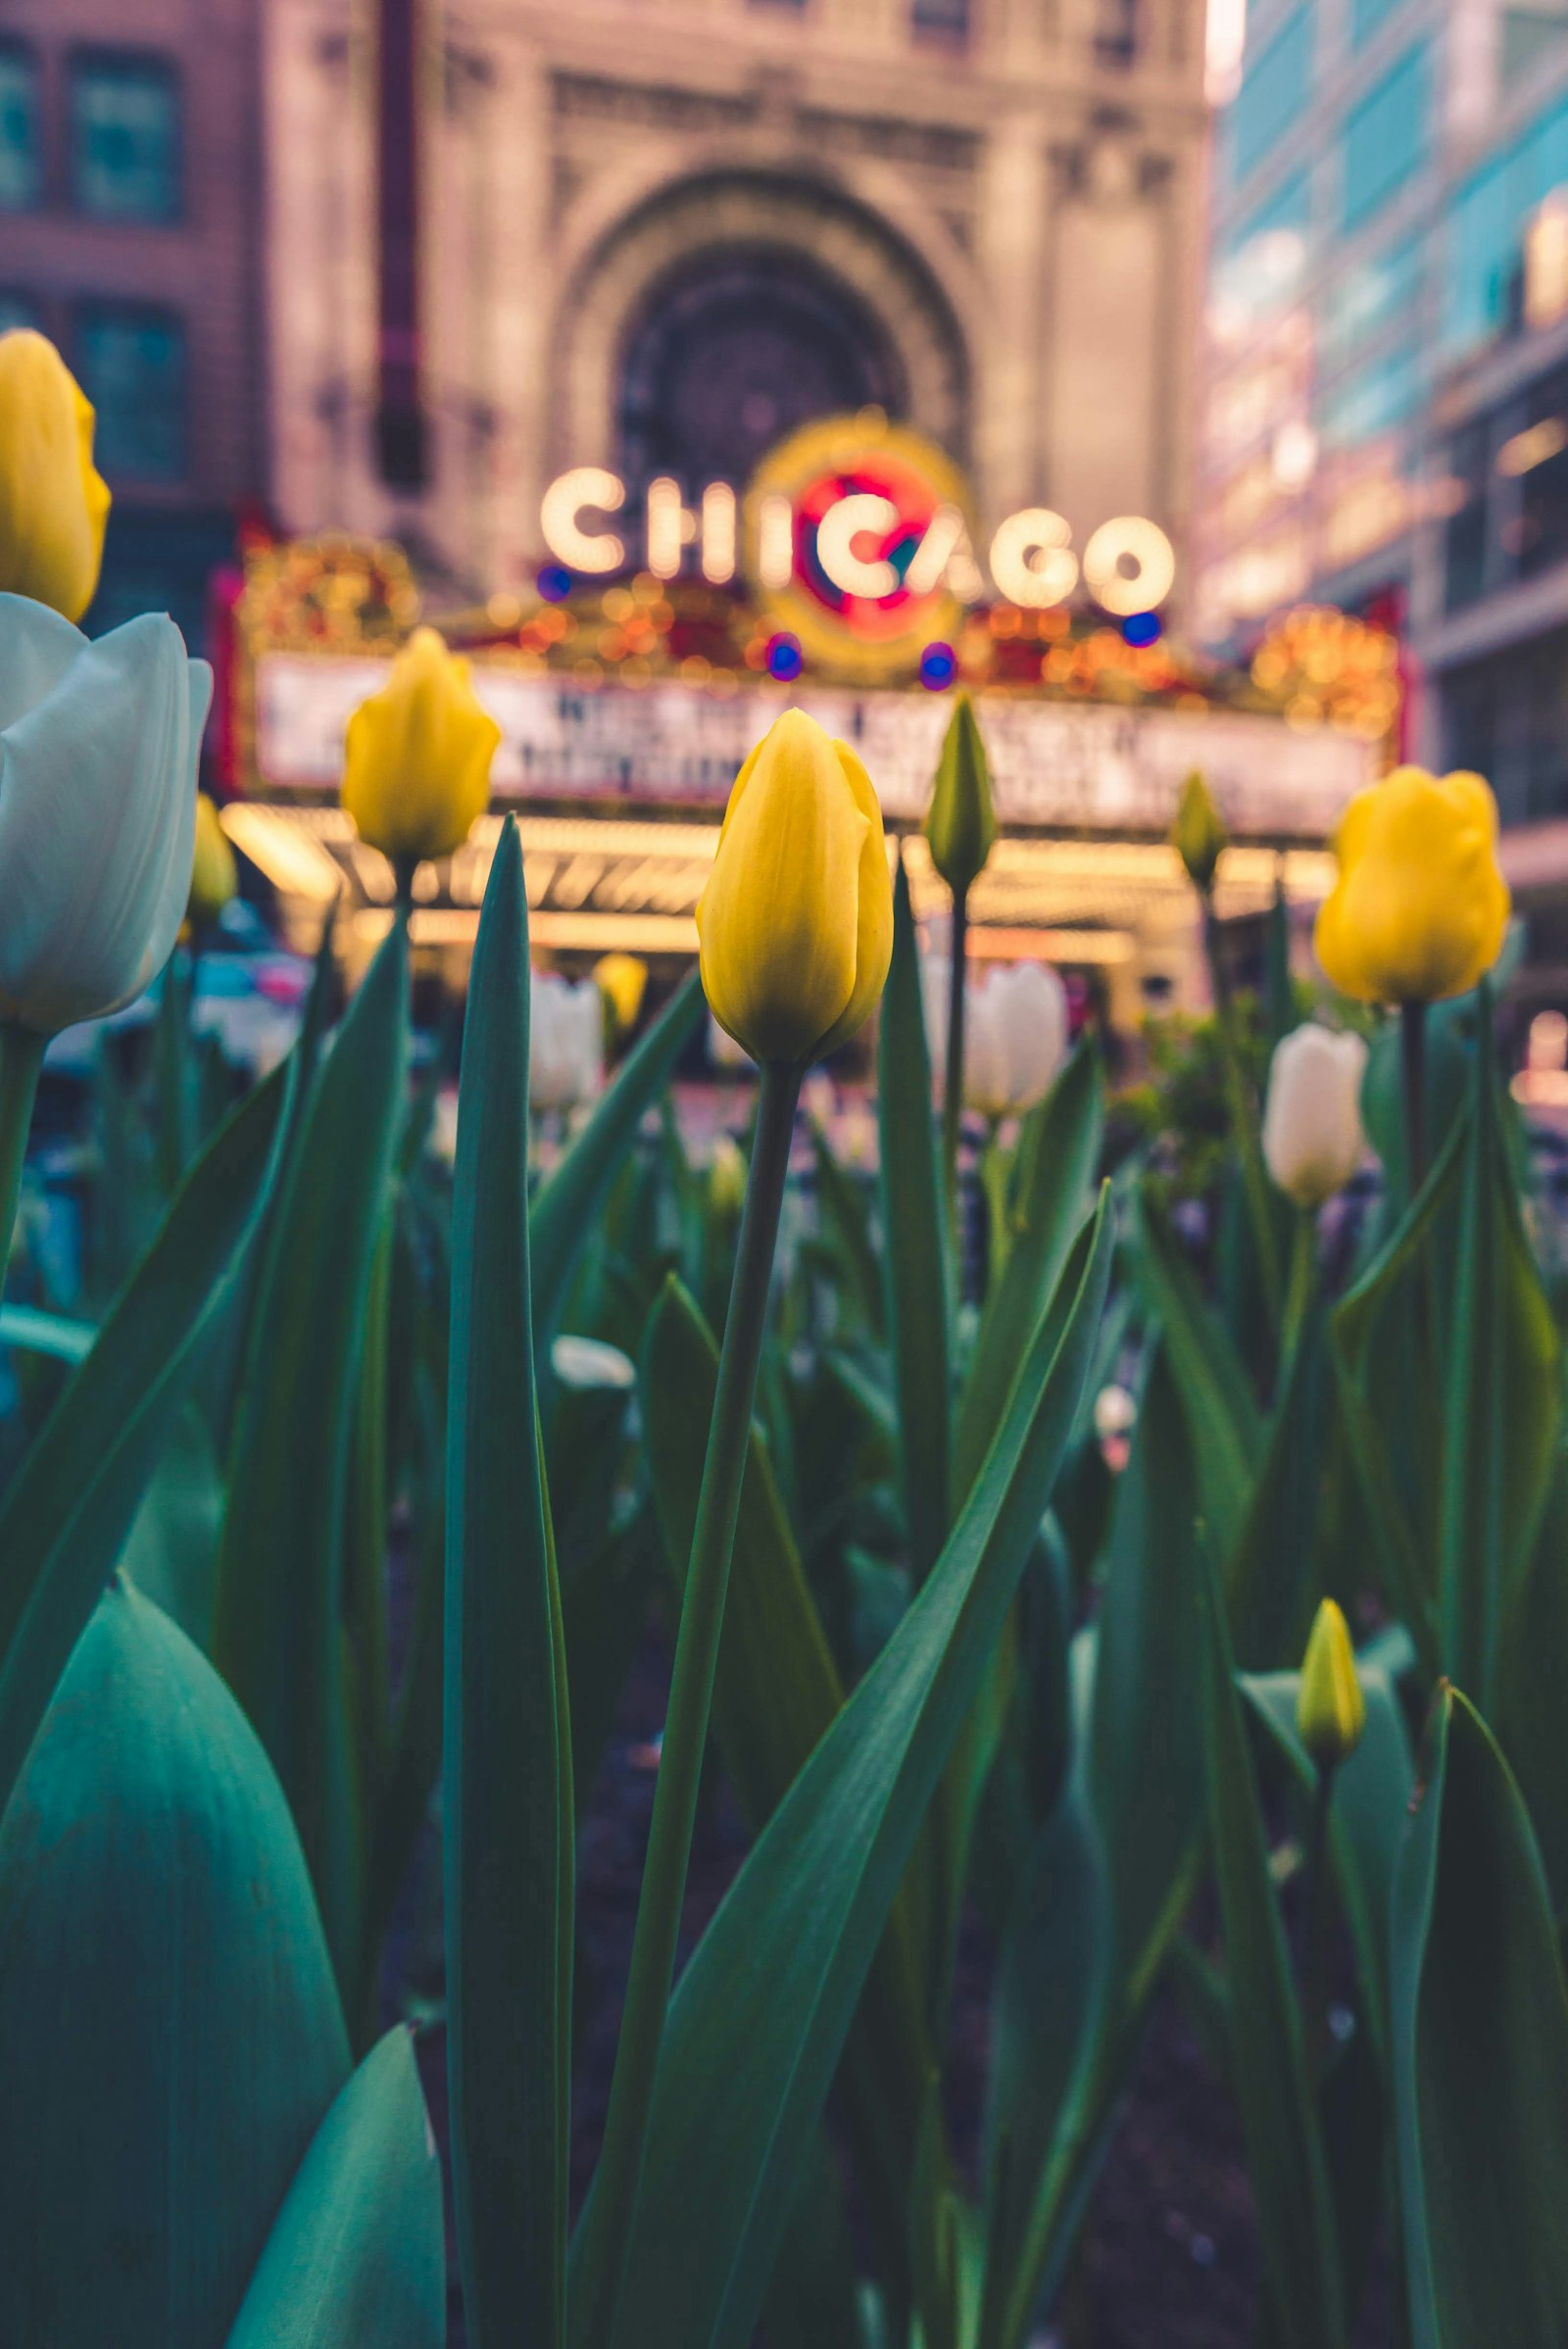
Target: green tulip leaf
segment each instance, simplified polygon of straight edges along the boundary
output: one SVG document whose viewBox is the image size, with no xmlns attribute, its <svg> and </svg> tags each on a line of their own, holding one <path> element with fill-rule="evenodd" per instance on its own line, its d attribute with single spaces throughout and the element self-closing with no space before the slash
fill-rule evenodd
<svg viewBox="0 0 1568 2349">
<path fill-rule="evenodd" d="M 1446 1671 L 1493 1713 L 1505 1610 L 1516 1590 L 1545 1501 L 1557 1437 L 1560 1348 L 1553 1318 L 1521 1222 L 1515 1186 L 1501 1132 L 1490 987 L 1484 984 L 1466 1145 L 1453 1304 L 1446 1369 L 1440 1563 L 1444 1661 Z"/>
<path fill-rule="evenodd" d="M 529 958 L 522 856 L 514 820 L 508 818 L 491 868 L 472 963 L 465 1034 L 452 1233 L 453 1286 L 449 1424 L 444 1786 L 449 2080 L 459 2245 L 468 2339 L 478 2349 L 522 2341 L 541 2349 L 564 2340 L 573 1881 L 571 1763 L 562 1610 L 537 1430 L 527 1193 Z"/>
<path fill-rule="evenodd" d="M 267 1193 L 287 1082 L 281 1070 L 252 1094 L 215 1138 L 178 1192 L 154 1244 L 119 1297 L 0 1503 L 0 1556 L 6 1563 L 0 1593 L 0 1810 L 6 1799 L 63 1669 L 108 1580 L 210 1342 L 240 1292 Z"/>
<path fill-rule="evenodd" d="M 349 2070 L 346 2031 L 306 1867 L 280 1789 L 244 1716 L 201 1654 L 152 1603 L 118 1585 L 103 1598 L 76 1648 L 0 1827 L 0 2192 L 8 2219 L 0 2280 L 0 2340 L 56 2349 L 218 2349 L 224 2340 L 289 2183 Z"/>
<path fill-rule="evenodd" d="M 877 1946 L 950 1749 L 974 1699 L 1027 1558 L 1080 1402 L 1108 1280 L 1112 1244 L 1108 1199 L 1070 1256 L 974 1491 L 924 1589 L 778 1807 L 677 1984 L 662 2055 L 648 2159 L 630 2252 L 618 2341 L 622 2349 L 741 2349 L 751 2338 L 820 2112 Z M 595 2253 L 591 2200 L 574 2248 L 574 2266 Z"/>
<path fill-rule="evenodd" d="M 1275 2336 L 1282 2349 L 1333 2349 L 1345 2339 L 1344 2294 L 1333 2199 L 1286 1943 L 1270 1873 L 1265 1828 L 1217 1580 L 1210 1571 L 1206 1590 L 1203 1705 L 1211 1845 L 1224 1931 L 1232 2044 L 1231 2076 L 1241 2115 L 1257 2213 Z"/>
<path fill-rule="evenodd" d="M 627 1056 L 582 1129 L 538 1193 L 532 1207 L 533 1316 L 536 1341 L 544 1346 L 558 1328 L 577 1263 L 594 1231 L 602 1204 L 635 1141 L 643 1117 L 669 1079 L 680 1054 L 699 1025 L 705 1002 L 698 973 L 693 972 Z"/>
<path fill-rule="evenodd" d="M 90 1351 L 97 1334 L 94 1324 L 16 1303 L 0 1307 L 0 1346 L 42 1353 L 74 1366 Z"/>
<path fill-rule="evenodd" d="M 1045 1101 L 1031 1114 L 1029 1143 L 1018 1146 L 1023 1184 L 1009 1210 L 1005 1278 L 991 1285 L 959 1410 L 954 1449 L 955 1489 L 961 1494 L 968 1491 L 1004 1410 L 1009 1391 L 1072 1242 L 1091 1203 L 1103 1135 L 1103 1084 L 1099 1052 L 1091 1041 L 1076 1051 Z"/>
<path fill-rule="evenodd" d="M 1172 1371 L 1188 1421 L 1198 1469 L 1199 1494 L 1217 1554 L 1229 1558 L 1242 1537 L 1254 1485 L 1264 1454 L 1265 1430 L 1244 1366 L 1222 1323 L 1203 1298 L 1197 1277 L 1148 1183 L 1139 1190 L 1135 1259 L 1138 1278 L 1149 1306 L 1164 1334 Z"/>
<path fill-rule="evenodd" d="M 446 2264 L 440 2166 L 420 2088 L 409 2032 L 400 2027 L 385 2035 L 343 2087 L 318 2130 L 278 2214 L 225 2349 L 441 2349 L 446 2339 Z"/>
<path fill-rule="evenodd" d="M 1442 1426 L 1431 1290 L 1422 1299 L 1416 1290 L 1427 1280 L 1434 1230 L 1447 1211 L 1462 1168 L 1467 1119 L 1455 1122 L 1416 1199 L 1330 1317 L 1329 1335 L 1340 1406 L 1339 1422 L 1362 1496 L 1371 1543 L 1387 1593 L 1411 1634 L 1424 1673 L 1435 1679 L 1441 1670 L 1436 1568 L 1429 1531 L 1417 1506 L 1425 1493 L 1435 1508 L 1437 1486 L 1432 1463 L 1441 1456 Z"/>
<path fill-rule="evenodd" d="M 1392 1941 L 1395 2086 L 1404 2244 L 1414 2349 L 1474 2349 L 1480 2343 L 1544 2345 L 1568 2340 L 1568 2236 L 1561 2220 L 1568 2189 L 1568 1991 L 1539 1849 L 1515 1781 L 1485 1724 L 1463 1696 L 1446 1684 L 1438 1691 L 1423 1756 L 1424 1787 L 1405 1839 L 1394 1891 Z"/>
<path fill-rule="evenodd" d="M 404 1103 L 408 1048 L 408 950 L 405 926 L 396 921 L 354 999 L 318 1070 L 280 1182 L 263 1274 L 253 1299 L 246 1390 L 239 1400 L 215 1603 L 214 1657 L 269 1750 L 294 1811 L 346 1998 L 359 1981 L 363 1863 L 341 1643 L 345 1506 L 359 1390 L 360 1353 Z"/>
<path fill-rule="evenodd" d="M 948 1538 L 951 1520 L 951 1274 L 946 1204 L 932 1108 L 932 1082 L 923 1011 L 918 953 L 906 873 L 901 863 L 896 881 L 893 954 L 882 1008 L 878 1050 L 878 1077 L 884 1273 L 887 1326 L 891 1334 L 902 1487 L 910 1551 L 911 1581 L 919 1587 Z"/>
<path fill-rule="evenodd" d="M 843 1690 L 775 1485 L 765 1448 L 754 1426 L 747 1458 L 713 1697 L 712 1727 L 750 1834 L 759 1835 L 843 1707 Z M 854 2027 L 845 2064 L 847 2118 L 884 2251 L 902 2238 L 906 2220 L 913 2136 L 930 2061 L 922 2016 L 919 1970 L 905 1900 L 896 1904 Z M 717 1380 L 718 1348 L 690 1297 L 670 1279 L 650 1322 L 642 1368 L 641 1396 L 649 1467 L 664 1547 L 678 1594 L 684 1590 Z"/>
</svg>

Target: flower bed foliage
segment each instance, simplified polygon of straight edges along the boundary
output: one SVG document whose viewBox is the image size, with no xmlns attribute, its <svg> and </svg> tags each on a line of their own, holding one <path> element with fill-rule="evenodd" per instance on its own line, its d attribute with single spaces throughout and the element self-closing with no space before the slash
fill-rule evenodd
<svg viewBox="0 0 1568 2349">
<path fill-rule="evenodd" d="M 981 1184 L 989 1214 L 977 1295 L 958 1295 L 965 897 L 992 840 L 983 742 L 960 704 L 938 787 L 931 843 L 956 904 L 937 1072 L 909 898 L 859 761 L 792 711 L 741 770 L 701 917 L 702 970 L 643 1031 L 546 1176 L 531 1168 L 528 908 L 515 828 L 502 831 L 473 958 L 451 1182 L 429 1152 L 430 1099 L 410 1077 L 407 912 L 414 861 L 470 822 L 489 739 L 460 662 L 422 639 L 355 732 L 355 805 L 404 883 L 393 927 L 334 1031 L 325 1022 L 330 951 L 288 1063 L 230 1105 L 203 1077 L 174 962 L 158 1022 L 152 1189 L 118 1286 L 83 1322 L 14 1300 L 0 1322 L 15 1390 L 0 1535 L 0 2335 L 17 2349 L 242 2349 L 285 2341 L 431 2349 L 445 2334 L 443 2183 L 405 2028 L 381 2031 L 387 1930 L 432 1806 L 441 1821 L 453 2200 L 468 2340 L 583 2349 L 1024 2349 L 1061 2295 L 1155 1989 L 1176 1982 L 1244 2129 L 1264 2263 L 1257 2337 L 1294 2349 L 1348 2343 L 1380 2240 L 1419 2349 L 1568 2339 L 1568 2008 L 1556 1924 L 1568 1886 L 1568 1759 L 1559 1695 L 1568 1486 L 1559 1325 L 1533 1252 L 1514 1109 L 1495 1066 L 1491 987 L 1507 921 L 1484 785 L 1400 771 L 1351 806 L 1320 938 L 1338 988 L 1393 1011 L 1318 1028 L 1289 988 L 1238 1000 L 1211 903 L 1224 826 L 1195 782 L 1174 833 L 1204 912 L 1217 1009 L 1201 1061 L 1204 1148 L 1173 1170 L 1226 1237 L 1205 1272 L 1177 1240 L 1158 1102 L 1104 1183 L 1104 1079 L 1090 1037 L 1037 1101 L 988 1099 Z M 173 954 L 194 860 L 194 753 L 207 685 L 165 622 L 138 622 L 92 648 L 49 603 L 83 608 L 104 521 L 78 393 L 38 337 L 0 337 L 0 416 L 30 462 L 0 461 L 0 1231 L 9 1245 L 45 1038 L 136 994 Z M 585 2208 L 568 2208 L 576 1826 L 651 1605 L 679 1625 L 606 2135 Z M 960 1926 L 978 1911 L 996 1940 L 989 2094 L 977 2166 L 957 2160 L 942 2096 Z M 667 1093 L 705 1001 L 760 1069 L 745 1148 L 691 1163 Z M 798 1106 L 805 1068 L 866 1021 L 877 1003 L 878 1178 L 868 1186 Z M 704 1767 L 727 1780 L 748 1842 L 734 1884 L 677 1975 L 681 1905 Z M 1317 1214 L 1361 1161 L 1363 1110 L 1385 1176 L 1348 1266 L 1326 1277 Z M 192 917 L 228 884 L 209 836 Z M 392 1552 L 413 1580 L 408 1623 L 392 1624 Z"/>
</svg>

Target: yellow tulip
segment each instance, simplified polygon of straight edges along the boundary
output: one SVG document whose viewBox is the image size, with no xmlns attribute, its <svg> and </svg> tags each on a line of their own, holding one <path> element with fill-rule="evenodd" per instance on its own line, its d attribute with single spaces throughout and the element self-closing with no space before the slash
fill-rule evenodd
<svg viewBox="0 0 1568 2349">
<path fill-rule="evenodd" d="M 987 757 L 972 704 L 967 694 L 959 694 L 946 736 L 924 829 L 936 869 L 956 897 L 966 894 L 986 863 L 998 833 Z"/>
<path fill-rule="evenodd" d="M 1365 1701 L 1355 1673 L 1353 1651 L 1344 1613 L 1333 1599 L 1322 1600 L 1311 1630 L 1300 1678 L 1296 1723 L 1301 1742 L 1320 1769 L 1334 1769 L 1356 1749 L 1365 1726 Z"/>
<path fill-rule="evenodd" d="M 193 864 L 187 907 L 187 919 L 199 928 L 214 923 L 237 892 L 237 872 L 232 849 L 223 829 L 214 801 L 206 793 L 197 794 Z"/>
<path fill-rule="evenodd" d="M 38 332 L 24 327 L 0 334 L 0 592 L 18 593 L 49 606 L 75 622 L 91 602 L 99 576 L 111 494 L 92 463 L 94 412 L 52 344 Z"/>
<path fill-rule="evenodd" d="M 742 765 L 730 795 L 715 859 L 697 908 L 703 984 L 711 1009 L 724 1030 L 760 1062 L 803 1064 L 825 1055 L 860 1027 L 881 995 L 892 954 L 893 901 L 880 807 L 873 785 L 858 758 L 803 712 L 792 709 L 781 715 Z"/>
<path fill-rule="evenodd" d="M 606 954 L 594 965 L 592 975 L 612 1015 L 615 1033 L 626 1035 L 636 1023 L 647 988 L 648 965 L 640 956 L 618 951 Z"/>
<path fill-rule="evenodd" d="M 1195 769 L 1187 775 L 1169 837 L 1196 888 L 1206 897 L 1212 888 L 1219 857 L 1229 842 L 1228 830 L 1201 772 Z"/>
<path fill-rule="evenodd" d="M 1324 973 L 1342 993 L 1361 1001 L 1400 1004 L 1455 996 L 1471 989 L 1498 958 L 1506 932 L 1511 899 L 1495 862 L 1496 811 L 1491 789 L 1479 775 L 1459 771 L 1441 778 L 1407 765 L 1358 793 L 1348 806 L 1334 842 L 1341 872 L 1317 916 L 1314 945 Z"/>
<path fill-rule="evenodd" d="M 461 847 L 488 803 L 492 762 L 501 729 L 477 700 L 466 660 L 452 655 L 435 629 L 421 626 L 399 653 L 388 684 L 355 709 L 348 722 L 341 800 L 363 839 L 401 865 L 449 856 Z"/>
</svg>

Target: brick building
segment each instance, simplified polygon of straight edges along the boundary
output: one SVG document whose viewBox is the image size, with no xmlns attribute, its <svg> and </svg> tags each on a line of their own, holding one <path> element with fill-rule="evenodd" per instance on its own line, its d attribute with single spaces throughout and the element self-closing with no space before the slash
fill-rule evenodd
<svg viewBox="0 0 1568 2349">
<path fill-rule="evenodd" d="M 206 579 L 231 548 L 236 512 L 266 491 L 266 375 L 262 294 L 259 10 L 254 0 L 0 0 L 0 324 L 35 323 L 58 341 L 98 411 L 97 457 L 116 496 L 102 586 L 88 625 L 107 625 L 138 609 L 166 607 L 199 642 Z"/>
</svg>

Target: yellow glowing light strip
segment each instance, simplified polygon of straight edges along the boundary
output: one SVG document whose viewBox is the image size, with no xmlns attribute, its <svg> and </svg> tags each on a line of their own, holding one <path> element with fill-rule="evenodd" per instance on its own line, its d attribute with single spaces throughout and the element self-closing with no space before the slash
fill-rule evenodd
<svg viewBox="0 0 1568 2349">
<path fill-rule="evenodd" d="M 687 916 L 640 915 L 531 910 L 528 922 L 530 945 L 553 950 L 605 952 L 615 949 L 636 953 L 695 955 L 699 947 L 695 921 Z M 410 938 L 414 947 L 471 945 L 477 934 L 479 913 L 463 909 L 416 908 L 410 918 Z M 390 925 L 390 911 L 368 907 L 355 914 L 354 927 L 357 936 L 370 946 L 382 939 Z"/>
<path fill-rule="evenodd" d="M 973 959 L 1031 960 L 1091 964 L 1116 964 L 1132 959 L 1136 942 L 1127 931 L 1108 929 L 1067 929 L 1028 926 L 981 925 L 967 930 L 968 950 Z"/>
<path fill-rule="evenodd" d="M 334 859 L 311 836 L 310 831 L 279 811 L 253 803 L 234 803 L 220 809 L 220 822 L 229 839 L 280 892 L 320 905 L 329 904 L 338 894 L 344 877 Z"/>
</svg>

